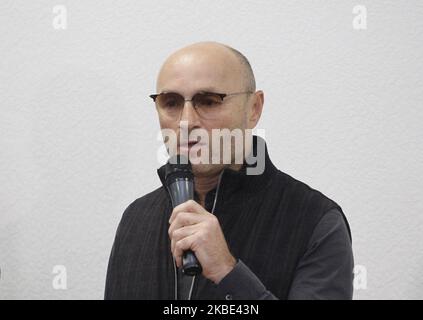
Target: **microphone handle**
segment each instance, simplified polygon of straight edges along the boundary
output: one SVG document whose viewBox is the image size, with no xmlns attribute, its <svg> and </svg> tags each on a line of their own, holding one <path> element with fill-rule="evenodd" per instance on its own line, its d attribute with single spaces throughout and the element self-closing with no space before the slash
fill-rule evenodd
<svg viewBox="0 0 423 320">
<path fill-rule="evenodd" d="M 174 209 L 178 205 L 191 199 L 194 199 L 194 188 L 193 181 L 187 178 L 178 178 L 175 182 L 171 183 L 169 187 L 168 187 Z M 201 265 L 192 250 L 186 250 L 183 254 L 182 260 L 183 266 L 182 270 L 184 274 L 191 276 L 201 274 L 202 270 Z"/>
<path fill-rule="evenodd" d="M 183 253 L 183 270 L 182 268 L 183 273 L 189 276 L 194 276 L 202 273 L 202 269 L 201 265 L 198 261 L 193 251 L 189 250 L 188 250 Z"/>
</svg>

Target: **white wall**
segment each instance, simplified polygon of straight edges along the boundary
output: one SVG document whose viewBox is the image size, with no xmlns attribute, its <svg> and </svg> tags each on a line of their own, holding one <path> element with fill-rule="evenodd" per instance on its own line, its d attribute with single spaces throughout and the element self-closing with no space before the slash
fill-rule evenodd
<svg viewBox="0 0 423 320">
<path fill-rule="evenodd" d="M 212 40 L 226 43 L 240 50 L 250 59 L 256 74 L 258 87 L 265 91 L 265 110 L 258 127 L 265 129 L 271 157 L 280 169 L 320 190 L 342 206 L 351 224 L 355 262 L 367 269 L 367 289 L 355 290 L 355 299 L 423 298 L 422 186 L 423 60 L 423 3 L 417 0 L 399 1 L 170 1 L 29 1 L 3 0 L 0 4 L 0 235 L 0 299 L 102 299 L 107 263 L 116 228 L 123 211 L 129 203 L 158 186 L 156 151 L 160 144 L 156 138 L 159 127 L 154 107 L 146 96 L 155 91 L 155 77 L 163 59 L 175 49 L 195 41 Z M 60 4 L 66 5 L 68 22 L 67 30 L 53 29 L 53 7 Z M 65 265 L 67 273 L 67 290 L 55 290 L 52 285 L 54 265 Z M 359 4 L 367 7 L 367 30 L 353 29 L 353 7 Z"/>
</svg>

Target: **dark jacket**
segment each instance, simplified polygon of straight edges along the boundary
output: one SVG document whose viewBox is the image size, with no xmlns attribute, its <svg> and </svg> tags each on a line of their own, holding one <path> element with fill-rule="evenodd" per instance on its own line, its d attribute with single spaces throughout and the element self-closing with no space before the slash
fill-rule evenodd
<svg viewBox="0 0 423 320">
<path fill-rule="evenodd" d="M 214 205 L 214 212 L 220 223 L 231 253 L 238 261 L 236 267 L 217 286 L 201 275 L 196 277 L 193 285 L 191 299 L 286 299 L 292 297 L 306 298 L 310 296 L 290 292 L 304 258 L 313 254 L 316 250 L 316 230 L 325 218 L 327 224 L 329 212 L 337 212 L 343 228 L 333 242 L 330 248 L 343 247 L 342 251 L 324 252 L 335 269 L 339 265 L 346 265 L 342 269 L 336 270 L 327 275 L 320 275 L 312 269 L 319 268 L 319 263 L 305 263 L 317 281 L 316 286 L 322 285 L 321 293 L 326 291 L 325 286 L 337 286 L 332 292 L 341 292 L 340 295 L 319 296 L 318 298 L 352 298 L 352 265 L 351 234 L 348 223 L 341 209 L 335 202 L 316 190 L 277 169 L 270 160 L 266 146 L 265 157 L 265 171 L 259 175 L 246 175 L 246 162 L 240 171 L 226 169 L 222 171 L 218 187 L 206 195 L 206 209 L 211 212 Z M 105 299 L 175 299 L 175 292 L 177 288 L 177 274 L 171 253 L 168 232 L 169 225 L 168 221 L 172 210 L 170 198 L 164 186 L 164 166 L 157 170 L 163 185 L 154 191 L 136 200 L 128 206 L 123 215 L 117 231 L 109 262 L 106 282 Z M 262 138 L 254 137 L 254 154 L 257 150 L 257 140 Z M 342 277 L 336 280 L 333 273 L 341 273 Z M 332 285 L 330 281 L 342 281 Z M 343 240 L 339 242 L 339 234 Z M 302 284 L 298 287 L 306 287 Z"/>
</svg>

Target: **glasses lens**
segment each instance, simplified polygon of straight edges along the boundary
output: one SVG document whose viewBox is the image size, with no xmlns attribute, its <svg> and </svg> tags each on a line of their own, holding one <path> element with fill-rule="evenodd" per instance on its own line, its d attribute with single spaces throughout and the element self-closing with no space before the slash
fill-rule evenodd
<svg viewBox="0 0 423 320">
<path fill-rule="evenodd" d="M 213 118 L 216 114 L 223 101 L 220 95 L 212 93 L 197 93 L 193 98 L 193 102 L 200 116 L 201 116 L 205 118 Z"/>
<path fill-rule="evenodd" d="M 170 116 L 174 115 L 178 115 L 182 109 L 184 105 L 184 98 L 180 95 L 176 93 L 165 93 L 158 95 L 156 100 L 156 104 L 159 110 L 163 113 Z"/>
</svg>

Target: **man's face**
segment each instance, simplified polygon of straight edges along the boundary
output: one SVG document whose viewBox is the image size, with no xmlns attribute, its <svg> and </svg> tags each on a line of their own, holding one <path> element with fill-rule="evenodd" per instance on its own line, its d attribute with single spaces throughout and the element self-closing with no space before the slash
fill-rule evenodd
<svg viewBox="0 0 423 320">
<path fill-rule="evenodd" d="M 181 50 L 170 57 L 165 63 L 160 71 L 157 83 L 157 92 L 175 92 L 190 100 L 197 92 L 233 93 L 246 91 L 242 78 L 241 65 L 235 56 L 225 48 L 204 46 Z M 248 109 L 251 102 L 250 95 L 242 94 L 225 98 L 217 116 L 210 119 L 205 119 L 198 114 L 191 102 L 186 102 L 179 118 L 170 118 L 158 113 L 161 129 L 171 129 L 177 134 L 179 144 L 181 124 L 187 124 L 188 133 L 195 129 L 204 129 L 209 135 L 208 147 L 210 155 L 212 154 L 212 129 L 245 129 L 249 127 L 248 114 Z M 226 165 L 220 164 L 198 164 L 193 166 L 194 175 L 208 175 L 219 171 Z"/>
</svg>

